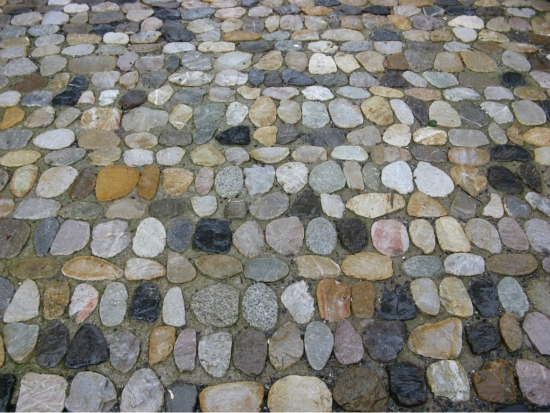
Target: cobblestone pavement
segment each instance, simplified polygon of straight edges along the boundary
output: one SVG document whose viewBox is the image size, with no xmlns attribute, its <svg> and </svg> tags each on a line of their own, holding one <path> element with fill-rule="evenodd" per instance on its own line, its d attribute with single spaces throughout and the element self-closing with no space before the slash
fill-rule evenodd
<svg viewBox="0 0 550 413">
<path fill-rule="evenodd" d="M 550 3 L 544 0 L 159 0 L 0 0 L 0 411 L 270 411 L 393 410 L 436 411 L 546 410 L 550 404 L 550 126 Z"/>
</svg>

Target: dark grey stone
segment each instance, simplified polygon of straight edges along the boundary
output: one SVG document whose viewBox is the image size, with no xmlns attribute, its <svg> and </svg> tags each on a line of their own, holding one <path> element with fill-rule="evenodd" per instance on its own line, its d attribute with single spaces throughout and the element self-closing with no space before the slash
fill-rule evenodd
<svg viewBox="0 0 550 413">
<path fill-rule="evenodd" d="M 162 132 L 159 138 L 159 144 L 167 146 L 185 146 L 189 145 L 192 141 L 192 136 L 189 131 L 182 130 L 178 131 L 172 130 L 167 130 Z"/>
<path fill-rule="evenodd" d="M 306 189 L 300 193 L 294 202 L 291 211 L 291 215 L 295 216 L 301 219 L 303 218 L 310 219 L 315 218 L 321 216 L 322 210 L 320 199 L 311 189 Z"/>
<path fill-rule="evenodd" d="M 466 220 L 472 218 L 476 215 L 476 211 L 477 205 L 475 200 L 463 191 L 458 191 L 451 205 L 451 215 L 457 219 Z"/>
<path fill-rule="evenodd" d="M 228 252 L 231 246 L 232 234 L 228 221 L 208 218 L 202 218 L 197 225 L 193 240 L 193 247 L 203 251 L 224 254 Z"/>
<path fill-rule="evenodd" d="M 359 252 L 364 248 L 368 241 L 368 236 L 365 224 L 359 218 L 342 218 L 336 222 L 336 228 L 341 245 L 349 251 L 353 253 Z"/>
<path fill-rule="evenodd" d="M 309 86 L 314 84 L 315 80 L 309 76 L 292 69 L 285 69 L 282 73 L 282 78 L 285 84 L 295 86 Z"/>
<path fill-rule="evenodd" d="M 65 367 L 72 369 L 77 369 L 88 366 L 100 364 L 109 360 L 109 350 L 108 345 L 100 329 L 94 325 L 88 324 L 84 324 L 79 329 L 70 343 L 65 360 Z"/>
<path fill-rule="evenodd" d="M 40 257 L 45 255 L 48 251 L 56 236 L 60 225 L 56 218 L 50 217 L 52 218 L 47 218 L 41 221 L 37 227 L 34 236 L 34 244 L 36 255 Z"/>
<path fill-rule="evenodd" d="M 167 387 L 165 393 L 165 409 L 169 412 L 194 412 L 197 404 L 198 391 L 195 385 L 183 383 L 180 379 Z"/>
<path fill-rule="evenodd" d="M 0 219 L 0 258 L 14 258 L 20 253 L 28 238 L 30 233 L 30 228 L 26 223 L 18 220 L 10 219 Z"/>
<path fill-rule="evenodd" d="M 193 233 L 193 227 L 190 221 L 187 218 L 179 217 L 173 220 L 168 224 L 167 235 L 167 243 L 169 247 L 173 250 L 177 252 L 182 252 L 186 250 L 190 245 L 191 237 Z"/>
<path fill-rule="evenodd" d="M 285 262 L 275 258 L 255 258 L 248 263 L 245 268 L 244 271 L 245 276 L 257 282 L 273 282 L 278 281 L 286 277 L 289 272 L 289 267 Z"/>
<path fill-rule="evenodd" d="M 466 327 L 466 337 L 471 349 L 474 354 L 481 354 L 489 352 L 496 349 L 500 346 L 501 342 L 500 334 L 497 328 L 487 321 L 482 321 Z"/>
<path fill-rule="evenodd" d="M 156 89 L 161 87 L 165 83 L 168 76 L 166 72 L 162 71 L 155 71 L 153 72 L 147 72 L 141 76 L 141 81 L 144 87 Z"/>
<path fill-rule="evenodd" d="M 459 104 L 457 109 L 464 127 L 468 127 L 472 128 L 477 129 L 481 128 L 485 126 L 489 123 L 489 118 L 487 114 L 477 105 L 471 102 L 463 102 Z"/>
<path fill-rule="evenodd" d="M 496 286 L 491 279 L 485 277 L 474 281 L 469 288 L 469 294 L 477 310 L 478 310 L 482 317 L 493 317 L 498 314 L 499 306 L 498 292 Z"/>
<path fill-rule="evenodd" d="M 33 134 L 31 130 L 8 130 L 0 133 L 0 150 L 11 150 L 24 148 L 26 146 Z"/>
<path fill-rule="evenodd" d="M 5 312 L 15 292 L 15 290 L 11 283 L 4 277 L 0 277 L 0 318 L 3 318 Z"/>
<path fill-rule="evenodd" d="M 68 350 L 69 340 L 69 333 L 67 328 L 59 321 L 53 321 L 45 325 L 40 327 L 36 350 L 37 361 L 40 366 L 50 368 L 54 367 L 60 364 Z"/>
<path fill-rule="evenodd" d="M 194 105 L 202 103 L 204 96 L 206 93 L 205 91 L 199 88 L 183 88 L 175 93 L 172 97 L 170 101 L 175 104 L 179 104 L 181 103 L 189 105 Z"/>
<path fill-rule="evenodd" d="M 233 362 L 236 368 L 247 375 L 260 375 L 264 370 L 267 354 L 267 340 L 263 332 L 248 328 L 239 333 L 235 339 L 233 354 Z"/>
<path fill-rule="evenodd" d="M 283 124 L 278 128 L 277 135 L 277 143 L 281 145 L 285 145 L 295 141 L 300 135 L 299 130 L 291 124 Z"/>
<path fill-rule="evenodd" d="M 404 272 L 408 275 L 415 278 L 424 277 L 436 277 L 444 274 L 444 270 L 443 265 L 441 261 L 438 257 L 432 256 L 416 256 L 410 258 L 403 263 L 402 267 Z"/>
<path fill-rule="evenodd" d="M 406 406 L 414 406 L 425 403 L 427 399 L 427 387 L 423 369 L 410 363 L 405 362 L 403 363 L 396 363 L 388 366 L 389 379 L 390 385 L 390 390 L 395 396 L 399 404 Z"/>
<path fill-rule="evenodd" d="M 265 78 L 265 74 L 263 70 L 253 69 L 251 69 L 248 73 L 248 80 L 251 85 L 255 87 L 260 86 L 263 82 Z"/>
<path fill-rule="evenodd" d="M 144 283 L 139 285 L 135 292 L 130 308 L 129 315 L 130 319 L 138 321 L 144 321 L 150 323 L 154 323 L 157 319 L 160 313 L 160 308 L 159 306 L 161 297 L 158 289 L 154 285 L 149 282 Z"/>
<path fill-rule="evenodd" d="M 11 411 L 9 408 L 9 404 L 15 385 L 16 377 L 11 374 L 2 374 L 0 377 L 0 411 L 4 412 Z"/>
<path fill-rule="evenodd" d="M 373 322 L 366 325 L 363 337 L 364 344 L 372 358 L 383 362 L 387 362 L 396 358 L 401 350 L 404 348 L 407 332 L 405 323 L 401 321 L 389 321 L 385 322 Z"/>
<path fill-rule="evenodd" d="M 305 143 L 313 146 L 332 147 L 340 146 L 344 143 L 346 134 L 343 130 L 336 128 L 329 127 L 325 127 L 314 131 L 306 135 L 302 138 Z"/>
<path fill-rule="evenodd" d="M 413 319 L 416 315 L 416 307 L 412 298 L 407 288 L 400 285 L 396 285 L 394 291 L 388 289 L 384 289 L 383 296 L 379 308 L 376 309 L 376 316 L 383 319 L 392 320 L 408 320 Z"/>
<path fill-rule="evenodd" d="M 493 165 L 488 168 L 487 173 L 487 178 L 489 183 L 495 190 L 500 191 L 506 194 L 519 194 L 523 192 L 524 187 L 521 181 L 517 176 L 504 166 L 497 165 Z"/>
</svg>

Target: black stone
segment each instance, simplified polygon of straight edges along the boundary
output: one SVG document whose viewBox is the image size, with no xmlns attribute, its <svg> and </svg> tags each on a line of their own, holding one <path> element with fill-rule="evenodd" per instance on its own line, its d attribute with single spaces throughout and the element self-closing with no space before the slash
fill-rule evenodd
<svg viewBox="0 0 550 413">
<path fill-rule="evenodd" d="M 7 409 L 15 386 L 16 377 L 11 374 L 2 374 L 0 377 L 0 412 L 4 412 L 11 411 Z"/>
<path fill-rule="evenodd" d="M 107 23 L 101 23 L 93 26 L 93 28 L 91 31 L 92 34 L 95 34 L 99 36 L 103 36 L 107 33 L 116 31 L 115 30 L 115 26 L 111 24 Z"/>
<path fill-rule="evenodd" d="M 403 363 L 398 363 L 388 366 L 389 379 L 390 385 L 390 391 L 395 397 L 398 403 L 405 406 L 414 406 L 425 403 L 427 399 L 427 387 L 423 369 L 410 363 L 405 362 Z"/>
<path fill-rule="evenodd" d="M 183 214 L 187 209 L 187 204 L 185 200 L 178 198 L 168 198 L 164 199 L 158 200 L 150 204 L 149 209 L 149 215 L 150 215 L 156 218 L 170 218 L 178 216 Z"/>
<path fill-rule="evenodd" d="M 389 71 L 389 70 L 384 73 L 380 82 L 380 85 L 393 88 L 400 88 L 408 86 L 408 82 L 406 80 L 399 71 Z"/>
<path fill-rule="evenodd" d="M 343 144 L 345 140 L 346 133 L 341 129 L 328 127 L 325 127 L 314 131 L 308 134 L 303 137 L 304 142 L 309 145 L 325 147 L 335 147 Z"/>
<path fill-rule="evenodd" d="M 469 294 L 474 305 L 482 317 L 493 317 L 498 314 L 499 306 L 498 292 L 496 286 L 492 280 L 488 278 L 482 278 L 475 281 L 469 286 Z"/>
<path fill-rule="evenodd" d="M 149 72 L 142 75 L 141 80 L 144 87 L 156 89 L 160 87 L 165 83 L 168 76 L 167 72 L 161 71 L 157 71 L 153 72 Z"/>
<path fill-rule="evenodd" d="M 263 70 L 253 69 L 251 69 L 248 73 L 248 80 L 251 85 L 255 87 L 260 86 L 263 82 L 265 78 L 265 74 Z"/>
<path fill-rule="evenodd" d="M 363 13 L 367 13 L 377 15 L 381 15 L 386 16 L 392 13 L 389 7 L 385 6 L 380 6 L 372 5 L 374 6 L 369 6 L 362 9 Z"/>
<path fill-rule="evenodd" d="M 518 168 L 517 173 L 518 175 L 527 186 L 533 189 L 538 192 L 541 192 L 543 188 L 542 178 L 539 172 L 534 164 L 530 162 L 525 162 Z"/>
<path fill-rule="evenodd" d="M 344 248 L 353 253 L 359 252 L 364 248 L 368 241 L 368 236 L 365 224 L 359 218 L 342 218 L 336 222 L 336 228 L 340 242 Z"/>
<path fill-rule="evenodd" d="M 339 14 L 346 15 L 360 15 L 362 12 L 361 8 L 356 6 L 342 5 L 335 8 L 335 12 Z"/>
<path fill-rule="evenodd" d="M 283 124 L 278 128 L 277 135 L 277 143 L 283 145 L 289 144 L 299 138 L 300 133 L 298 129 L 291 124 Z"/>
<path fill-rule="evenodd" d="M 413 319 L 416 315 L 416 307 L 413 300 L 408 291 L 408 289 L 400 285 L 396 285 L 394 292 L 385 288 L 383 294 L 380 306 L 376 311 L 376 316 L 383 319 L 392 320 L 408 320 Z"/>
<path fill-rule="evenodd" d="M 545 100 L 541 102 L 540 101 L 541 106 L 543 109 L 545 113 L 548 120 L 550 120 L 550 100 Z"/>
<path fill-rule="evenodd" d="M 466 327 L 466 332 L 467 340 L 474 354 L 481 354 L 489 352 L 498 348 L 501 342 L 500 334 L 497 328 L 490 323 L 485 321 Z"/>
<path fill-rule="evenodd" d="M 301 12 L 301 8 L 296 5 L 285 5 L 283 6 L 279 6 L 274 8 L 274 10 L 277 14 L 282 15 L 293 15 L 298 14 Z M 333 0 L 327 0 L 330 1 L 335 1 Z"/>
<path fill-rule="evenodd" d="M 216 135 L 216 140 L 224 145 L 248 145 L 250 142 L 250 127 L 243 125 L 232 127 Z"/>
<path fill-rule="evenodd" d="M 180 64 L 180 60 L 178 56 L 176 55 L 170 55 L 167 60 L 166 63 L 166 69 L 170 71 L 174 71 L 174 70 L 178 69 L 178 68 Z"/>
<path fill-rule="evenodd" d="M 89 84 L 88 80 L 85 76 L 79 75 L 75 77 L 74 77 L 68 85 L 72 90 L 80 91 L 85 90 L 88 88 L 88 84 Z"/>
<path fill-rule="evenodd" d="M 363 336 L 363 341 L 365 346 L 371 357 L 379 361 L 386 362 L 390 361 L 396 358 L 405 345 L 407 330 L 404 322 L 400 321 L 387 321 L 385 322 L 373 322 L 366 325 Z"/>
<path fill-rule="evenodd" d="M 250 41 L 248 42 L 242 42 L 237 44 L 237 49 L 241 51 L 252 53 L 256 53 L 265 52 L 273 49 L 273 43 L 266 41 Z"/>
<path fill-rule="evenodd" d="M 154 17 L 155 17 L 163 21 L 170 20 L 175 20 L 180 19 L 181 15 L 179 11 L 175 9 L 163 9 L 159 10 L 154 13 Z"/>
<path fill-rule="evenodd" d="M 174 94 L 171 99 L 171 102 L 177 104 L 183 103 L 189 105 L 194 105 L 202 103 L 204 96 L 206 93 L 205 91 L 197 87 L 191 87 L 187 88 L 183 88 Z"/>
<path fill-rule="evenodd" d="M 169 412 L 194 412 L 197 405 L 197 399 L 198 393 L 197 389 L 194 385 L 183 383 L 180 379 L 167 387 L 165 393 L 165 409 Z"/>
<path fill-rule="evenodd" d="M 309 76 L 292 69 L 285 69 L 282 73 L 282 79 L 286 85 L 299 86 L 309 86 L 315 84 L 315 80 Z"/>
<path fill-rule="evenodd" d="M 527 84 L 522 74 L 515 72 L 506 72 L 501 75 L 500 80 L 503 85 L 507 87 L 511 87 L 524 86 Z"/>
<path fill-rule="evenodd" d="M 193 240 L 193 247 L 203 251 L 224 254 L 230 251 L 232 237 L 232 232 L 229 225 L 229 221 L 207 218 L 202 218 L 197 225 Z"/>
<path fill-rule="evenodd" d="M 167 243 L 169 247 L 173 250 L 177 252 L 182 252 L 186 250 L 190 245 L 191 237 L 193 233 L 193 227 L 190 221 L 186 218 L 182 217 L 178 217 L 173 220 L 168 224 L 167 235 Z"/>
<path fill-rule="evenodd" d="M 472 9 L 468 8 L 464 6 L 449 6 L 445 8 L 445 13 L 448 15 L 454 16 L 463 15 L 472 16 L 476 14 L 476 11 Z"/>
<path fill-rule="evenodd" d="M 524 187 L 520 179 L 515 175 L 508 169 L 503 166 L 496 165 L 498 166 L 490 166 L 487 171 L 487 178 L 489 183 L 493 188 L 506 194 L 519 194 L 523 192 Z"/>
<path fill-rule="evenodd" d="M 40 327 L 36 350 L 37 361 L 40 366 L 50 368 L 54 367 L 60 364 L 68 350 L 69 338 L 69 333 L 67 328 L 59 321 L 53 321 L 45 325 Z"/>
<path fill-rule="evenodd" d="M 155 323 L 160 313 L 160 308 L 159 306 L 161 299 L 159 291 L 151 282 L 146 282 L 139 285 L 136 290 L 129 311 L 129 318 L 133 320 L 144 321 L 150 323 Z"/>
<path fill-rule="evenodd" d="M 72 106 L 76 105 L 81 96 L 81 92 L 75 90 L 69 89 L 57 95 L 53 98 L 51 103 L 53 107 L 64 106 Z"/>
<path fill-rule="evenodd" d="M 60 225 L 56 218 L 51 217 L 43 220 L 37 227 L 34 236 L 34 245 L 37 256 L 41 257 L 45 255 L 49 250 L 57 234 Z"/>
<path fill-rule="evenodd" d="M 435 3 L 436 4 L 440 6 L 457 6 L 461 4 L 457 1 L 459 0 L 436 0 Z"/>
<path fill-rule="evenodd" d="M 508 406 L 501 409 L 498 409 L 495 411 L 500 412 L 530 412 L 531 410 L 527 405 L 523 404 L 513 404 L 515 405 Z"/>
<path fill-rule="evenodd" d="M 283 85 L 283 80 L 280 73 L 276 70 L 271 70 L 273 71 L 268 71 L 265 76 L 264 83 L 265 86 L 270 87 L 279 87 Z"/>
<path fill-rule="evenodd" d="M 414 116 L 419 122 L 419 123 L 423 125 L 427 125 L 429 121 L 429 113 L 427 108 L 425 102 L 417 98 L 408 96 L 403 99 L 408 106 L 411 110 Z"/>
<path fill-rule="evenodd" d="M 491 161 L 501 162 L 505 162 L 520 161 L 522 162 L 531 160 L 533 157 L 530 151 L 515 145 L 505 144 L 501 145 L 494 146 L 490 148 L 490 157 Z"/>
<path fill-rule="evenodd" d="M 164 38 L 169 42 L 188 42 L 194 39 L 195 35 L 191 32 L 184 29 L 182 25 L 178 22 L 173 20 L 168 20 L 164 22 L 161 32 Z"/>
<path fill-rule="evenodd" d="M 295 200 L 291 210 L 291 215 L 300 218 L 310 219 L 321 216 L 322 209 L 320 199 L 312 190 L 308 188 L 300 193 Z"/>
<path fill-rule="evenodd" d="M 119 104 L 123 110 L 129 110 L 137 107 L 144 103 L 147 99 L 147 94 L 145 91 L 137 89 L 130 90 L 120 99 Z"/>
<path fill-rule="evenodd" d="M 79 328 L 69 345 L 68 351 L 65 360 L 65 367 L 72 369 L 77 369 L 88 366 L 100 364 L 109 360 L 109 347 L 100 329 L 94 325 L 88 324 L 84 324 Z"/>
<path fill-rule="evenodd" d="M 402 36 L 398 33 L 391 30 L 385 29 L 376 29 L 371 33 L 370 38 L 373 41 L 400 41 L 402 40 Z"/>
<path fill-rule="evenodd" d="M 505 13 L 502 7 L 497 7 L 491 6 L 493 7 L 480 7 L 475 10 L 476 14 L 481 17 L 495 17 L 504 16 Z"/>
<path fill-rule="evenodd" d="M 185 146 L 189 145 L 192 141 L 192 136 L 190 132 L 183 130 L 179 131 L 167 130 L 162 132 L 159 138 L 159 144 L 167 146 Z"/>
<path fill-rule="evenodd" d="M 335 0 L 316 0 L 315 3 L 316 7 L 317 6 L 334 7 L 339 5 L 340 4 L 339 1 Z"/>
<path fill-rule="evenodd" d="M 477 105 L 471 102 L 462 102 L 457 109 L 459 115 L 465 127 L 469 127 L 474 129 L 478 129 L 485 126 L 489 123 L 489 118 L 487 114 Z"/>
<path fill-rule="evenodd" d="M 348 84 L 348 77 L 342 74 L 323 74 L 321 75 L 316 75 L 314 79 L 319 85 L 324 86 L 329 88 L 336 87 L 344 86 Z"/>
</svg>

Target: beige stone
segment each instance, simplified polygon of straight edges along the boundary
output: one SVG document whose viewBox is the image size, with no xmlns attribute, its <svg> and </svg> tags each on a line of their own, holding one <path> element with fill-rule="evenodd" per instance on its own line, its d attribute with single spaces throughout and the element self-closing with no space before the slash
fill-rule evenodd
<svg viewBox="0 0 550 413">
<path fill-rule="evenodd" d="M 260 143 L 265 146 L 272 146 L 276 143 L 278 127 L 274 126 L 267 126 L 258 129 L 255 131 L 253 136 L 255 140 L 256 140 Z"/>
<path fill-rule="evenodd" d="M 393 273 L 393 270 L 391 258 L 377 253 L 362 252 L 357 254 L 347 256 L 342 263 L 342 272 L 349 276 L 363 280 L 374 281 L 384 280 L 392 277 Z"/>
<path fill-rule="evenodd" d="M 275 122 L 277 116 L 276 105 L 270 97 L 264 96 L 260 96 L 254 103 L 250 108 L 249 117 L 251 121 L 254 125 L 258 127 L 262 127 L 269 126 Z"/>
<path fill-rule="evenodd" d="M 485 190 L 487 185 L 487 179 L 483 176 L 478 174 L 479 169 L 473 166 L 467 165 L 458 165 L 450 169 L 450 175 L 454 183 L 462 188 L 469 194 L 474 197 L 478 196 L 481 192 Z"/>
<path fill-rule="evenodd" d="M 460 72 L 464 69 L 462 62 L 458 53 L 444 52 L 439 52 L 434 61 L 434 69 L 445 72 L 453 73 Z"/>
<path fill-rule="evenodd" d="M 433 229 L 431 225 L 428 220 L 422 219 L 418 219 L 412 221 L 409 226 L 409 233 L 411 240 L 415 246 L 419 248 L 425 254 L 429 254 L 433 252 L 435 248 L 435 234 Z"/>
<path fill-rule="evenodd" d="M 442 217 L 436 220 L 435 224 L 435 228 L 438 242 L 442 250 L 449 252 L 469 252 L 471 247 L 462 227 L 458 221 L 455 218 L 446 216 L 447 217 Z"/>
<path fill-rule="evenodd" d="M 265 70 L 267 71 L 280 69 L 283 63 L 283 57 L 281 52 L 277 50 L 266 53 L 253 67 L 260 70 Z"/>
<path fill-rule="evenodd" d="M 15 170 L 10 181 L 10 190 L 14 196 L 19 197 L 23 197 L 29 193 L 33 187 L 36 182 L 38 176 L 39 170 L 37 166 L 33 165 L 25 165 Z"/>
<path fill-rule="evenodd" d="M 119 128 L 122 115 L 122 110 L 115 108 L 101 108 L 95 107 L 85 111 L 82 115 L 81 120 L 81 125 L 83 129 L 117 130 Z"/>
<path fill-rule="evenodd" d="M 378 125 L 384 126 L 389 125 L 393 123 L 393 113 L 391 108 L 388 102 L 383 98 L 378 96 L 374 96 L 370 98 L 365 100 L 361 105 L 361 109 L 365 117 L 370 121 Z"/>
<path fill-rule="evenodd" d="M 312 279 L 318 279 L 335 278 L 339 276 L 341 272 L 340 270 L 340 266 L 331 259 L 326 257 L 311 255 L 296 257 L 295 261 L 298 267 L 298 276 L 303 278 Z"/>
<path fill-rule="evenodd" d="M 270 412 L 288 412 L 297 411 L 320 412 L 328 412 L 332 411 L 332 396 L 330 391 L 322 380 L 315 377 L 290 375 L 276 381 L 272 386 L 269 392 L 267 403 Z"/>
<path fill-rule="evenodd" d="M 180 195 L 186 192 L 191 185 L 193 181 L 193 173 L 185 168 L 167 168 L 162 171 L 162 185 L 165 192 L 170 195 L 175 196 Z"/>
<path fill-rule="evenodd" d="M 434 128 L 428 127 L 418 129 L 414 132 L 413 137 L 414 142 L 423 145 L 433 145 L 438 146 L 447 144 L 447 132 Z"/>
<path fill-rule="evenodd" d="M 407 208 L 407 213 L 412 216 L 416 217 L 431 218 L 436 218 L 447 215 L 447 212 L 443 206 L 437 201 L 421 192 L 414 192 L 409 199 L 409 202 Z"/>
<path fill-rule="evenodd" d="M 466 289 L 462 281 L 456 277 L 446 277 L 441 282 L 439 286 L 439 292 L 441 303 L 447 311 L 449 313 L 456 316 L 467 318 L 473 316 L 473 305 Z"/>
<path fill-rule="evenodd" d="M 365 51 L 359 53 L 355 55 L 356 60 L 365 68 L 365 70 L 371 73 L 381 73 L 385 71 L 384 62 L 384 56 L 374 51 Z"/>
<path fill-rule="evenodd" d="M 148 362 L 152 366 L 164 361 L 169 357 L 173 350 L 176 337 L 176 328 L 171 326 L 163 326 L 161 327 L 157 327 L 152 330 L 150 335 L 149 342 Z"/>
<path fill-rule="evenodd" d="M 203 256 L 195 260 L 195 264 L 200 272 L 212 278 L 219 279 L 224 279 L 233 276 L 242 272 L 243 268 L 241 262 L 237 259 L 231 256 L 215 254 L 216 255 L 209 255 Z"/>
<path fill-rule="evenodd" d="M 495 61 L 489 57 L 484 53 L 477 51 L 461 51 L 460 55 L 466 66 L 469 70 L 476 72 L 481 72 L 492 73 L 497 70 L 497 65 Z"/>
<path fill-rule="evenodd" d="M 435 323 L 427 323 L 415 328 L 410 334 L 408 341 L 408 347 L 413 353 L 436 359 L 453 359 L 460 355 L 462 348 L 462 324 L 460 320 L 456 318 L 451 318 Z"/>
<path fill-rule="evenodd" d="M 86 281 L 113 280 L 123 277 L 123 270 L 105 260 L 90 256 L 81 256 L 72 259 L 63 266 L 62 272 L 65 276 L 79 280 Z"/>
<path fill-rule="evenodd" d="M 256 382 L 235 382 L 233 383 L 225 383 L 207 387 L 199 394 L 200 409 L 204 412 L 224 412 L 228 411 L 237 412 L 259 412 L 263 410 L 264 388 L 262 383 Z"/>
<path fill-rule="evenodd" d="M 202 166 L 215 166 L 223 164 L 226 160 L 224 155 L 212 144 L 205 144 L 195 148 L 190 154 L 191 159 L 194 164 Z"/>
<path fill-rule="evenodd" d="M 542 147 L 550 146 L 550 128 L 538 127 L 526 131 L 523 135 L 523 140 L 527 143 L 535 146 Z"/>
<path fill-rule="evenodd" d="M 401 195 L 392 193 L 370 193 L 368 194 L 361 194 L 350 199 L 346 204 L 346 208 L 358 215 L 371 219 L 386 215 L 399 210 L 405 207 L 405 200 Z"/>
<path fill-rule="evenodd" d="M 40 152 L 32 150 L 18 150 L 9 152 L 0 158 L 0 165 L 7 167 L 20 167 L 26 165 L 31 164 L 37 161 L 41 156 Z"/>
</svg>

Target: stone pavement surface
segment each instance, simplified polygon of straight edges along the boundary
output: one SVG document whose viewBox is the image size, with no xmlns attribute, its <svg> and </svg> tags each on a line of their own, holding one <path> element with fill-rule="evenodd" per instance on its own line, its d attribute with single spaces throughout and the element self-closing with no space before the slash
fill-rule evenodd
<svg viewBox="0 0 550 413">
<path fill-rule="evenodd" d="M 546 410 L 550 402 L 550 3 L 544 0 L 287 0 L 0 0 L 0 411 L 279 411 L 384 410 L 445 411 Z"/>
</svg>

